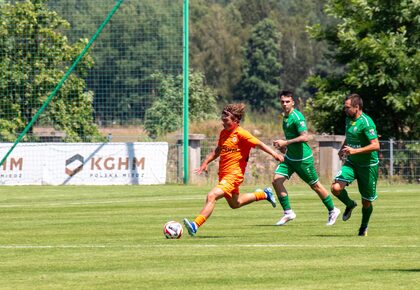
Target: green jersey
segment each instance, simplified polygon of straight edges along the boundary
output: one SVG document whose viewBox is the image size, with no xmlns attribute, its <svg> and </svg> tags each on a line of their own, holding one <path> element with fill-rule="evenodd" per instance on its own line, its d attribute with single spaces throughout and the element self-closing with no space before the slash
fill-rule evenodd
<svg viewBox="0 0 420 290">
<path fill-rule="evenodd" d="M 377 134 L 376 127 L 372 119 L 363 112 L 359 119 L 353 120 L 348 117 L 346 119 L 346 143 L 349 147 L 354 148 L 359 148 L 364 147 L 370 144 L 370 140 L 378 138 Z M 378 151 L 374 151 L 370 153 L 368 153 L 351 155 L 347 157 L 347 160 L 356 165 L 363 166 L 372 166 L 378 164 Z"/>
<path fill-rule="evenodd" d="M 290 140 L 300 136 L 301 132 L 307 131 L 307 127 L 305 119 L 302 113 L 297 110 L 298 109 L 294 109 L 291 113 L 283 118 L 283 129 L 286 139 L 286 140 Z M 294 143 L 287 146 L 287 151 L 286 156 L 289 160 L 296 161 L 304 160 L 312 156 L 312 150 L 306 142 L 300 142 L 298 143 Z"/>
</svg>

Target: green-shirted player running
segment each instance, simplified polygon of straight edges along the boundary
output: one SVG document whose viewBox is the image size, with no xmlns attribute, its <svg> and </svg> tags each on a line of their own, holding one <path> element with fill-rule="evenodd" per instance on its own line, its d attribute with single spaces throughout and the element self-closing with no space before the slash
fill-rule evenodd
<svg viewBox="0 0 420 290">
<path fill-rule="evenodd" d="M 380 147 L 375 124 L 370 117 L 363 113 L 363 99 L 357 94 L 352 94 L 346 97 L 344 106 L 346 115 L 346 138 L 339 153 L 340 159 L 345 159 L 345 163 L 337 174 L 331 188 L 333 194 L 346 205 L 346 209 L 343 215 L 344 222 L 349 219 L 353 209 L 358 205 L 355 201 L 349 198 L 348 194 L 345 188 L 349 184 L 356 179 L 358 184 L 358 188 L 361 195 L 363 208 L 362 209 L 362 218 L 361 225 L 359 229 L 359 236 L 367 236 L 367 231 L 368 225 L 373 209 L 372 203 L 377 197 L 376 188 L 378 176 L 378 151 Z"/>
<path fill-rule="evenodd" d="M 312 151 L 307 142 L 309 138 L 305 119 L 302 113 L 294 108 L 293 92 L 287 91 L 282 91 L 279 95 L 281 104 L 284 111 L 283 128 L 286 140 L 281 139 L 273 141 L 273 145 L 279 149 L 282 153 L 286 153 L 284 162 L 278 165 L 272 183 L 284 211 L 284 215 L 275 225 L 284 225 L 297 217 L 291 207 L 287 191 L 284 185 L 285 180 L 290 178 L 294 172 L 316 192 L 328 210 L 328 220 L 327 225 L 333 225 L 340 213 L 339 209 L 335 207 L 332 197 L 320 182 L 315 169 Z"/>
</svg>

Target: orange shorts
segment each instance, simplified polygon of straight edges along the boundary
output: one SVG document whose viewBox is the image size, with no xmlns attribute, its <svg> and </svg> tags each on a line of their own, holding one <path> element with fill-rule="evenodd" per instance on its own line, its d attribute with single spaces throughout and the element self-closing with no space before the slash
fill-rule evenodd
<svg viewBox="0 0 420 290">
<path fill-rule="evenodd" d="M 229 175 L 221 176 L 219 178 L 219 182 L 217 185 L 217 187 L 222 189 L 224 193 L 225 198 L 231 198 L 233 194 L 239 194 L 239 187 L 242 182 L 243 182 L 244 178 L 243 176 L 239 176 L 235 174 L 227 174 Z"/>
</svg>

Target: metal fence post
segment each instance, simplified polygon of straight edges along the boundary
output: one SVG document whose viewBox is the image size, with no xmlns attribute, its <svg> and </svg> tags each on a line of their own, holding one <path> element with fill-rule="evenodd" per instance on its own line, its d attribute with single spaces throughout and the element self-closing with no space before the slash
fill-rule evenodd
<svg viewBox="0 0 420 290">
<path fill-rule="evenodd" d="M 393 176 L 393 165 L 394 161 L 393 158 L 394 160 L 393 153 L 393 141 L 395 141 L 391 138 L 389 142 L 390 142 L 390 149 L 389 147 L 390 153 L 390 166 L 389 172 L 391 179 Z"/>
</svg>

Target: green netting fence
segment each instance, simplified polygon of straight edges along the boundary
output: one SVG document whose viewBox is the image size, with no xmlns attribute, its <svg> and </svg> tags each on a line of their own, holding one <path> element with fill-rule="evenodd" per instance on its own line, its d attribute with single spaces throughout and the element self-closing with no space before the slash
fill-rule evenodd
<svg viewBox="0 0 420 290">
<path fill-rule="evenodd" d="M 0 143 L 13 143 L 21 136 L 20 143 L 31 142 L 112 142 L 161 141 L 164 132 L 175 132 L 171 138 L 176 139 L 183 135 L 183 60 L 184 0 L 149 0 L 135 1 L 95 0 L 89 1 L 67 0 L 28 0 L 24 1 L 0 1 Z M 181 173 L 170 176 L 171 181 L 179 182 Z"/>
</svg>

